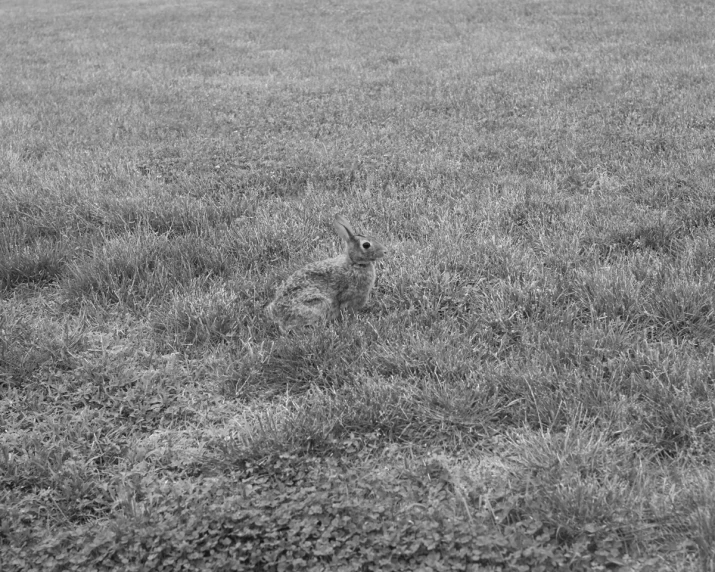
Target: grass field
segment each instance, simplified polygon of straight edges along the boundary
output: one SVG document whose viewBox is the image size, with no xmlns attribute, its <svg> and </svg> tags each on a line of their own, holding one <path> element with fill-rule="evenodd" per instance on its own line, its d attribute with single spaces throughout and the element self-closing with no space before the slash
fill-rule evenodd
<svg viewBox="0 0 715 572">
<path fill-rule="evenodd" d="M 715 570 L 715 88 L 715 5 L 709 0 L 532 0 L 288 1 L 0 0 L 0 568 L 4 570 Z M 338 212 L 388 246 L 369 308 L 320 330 L 282 336 L 261 312 L 281 280 L 305 263 L 335 254 L 341 246 L 329 223 Z"/>
</svg>

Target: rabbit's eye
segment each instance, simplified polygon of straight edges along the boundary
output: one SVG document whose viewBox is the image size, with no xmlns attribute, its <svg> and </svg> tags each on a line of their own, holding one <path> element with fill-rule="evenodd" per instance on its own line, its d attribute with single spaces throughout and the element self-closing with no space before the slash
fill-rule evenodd
<svg viewBox="0 0 715 572">
<path fill-rule="evenodd" d="M 369 242 L 364 242 L 362 245 L 365 250 L 369 249 L 371 245 L 370 244 Z"/>
</svg>

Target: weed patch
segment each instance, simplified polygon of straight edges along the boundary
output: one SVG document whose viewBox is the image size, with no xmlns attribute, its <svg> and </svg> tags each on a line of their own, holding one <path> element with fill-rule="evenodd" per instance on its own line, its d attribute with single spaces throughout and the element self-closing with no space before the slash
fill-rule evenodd
<svg viewBox="0 0 715 572">
<path fill-rule="evenodd" d="M 201 485 L 153 485 L 161 490 L 165 501 L 160 509 L 144 502 L 145 509 L 97 529 L 79 528 L 50 544 L 40 545 L 35 532 L 24 528 L 5 532 L 13 547 L 21 537 L 33 548 L 21 555 L 9 549 L 5 556 L 13 569 L 38 563 L 42 553 L 51 553 L 54 563 L 78 562 L 105 570 L 120 564 L 136 569 L 150 564 L 170 569 L 180 560 L 189 569 L 212 567 L 263 567 L 285 565 L 300 569 L 329 565 L 356 569 L 376 566 L 388 570 L 402 570 L 427 562 L 436 567 L 512 567 L 535 562 L 544 569 L 589 570 L 594 564 L 607 565 L 621 564 L 621 542 L 617 537 L 600 534 L 594 525 L 576 538 L 560 539 L 557 529 L 545 523 L 530 519 L 495 522 L 493 517 L 503 510 L 499 503 L 486 507 L 465 502 L 455 492 L 449 471 L 437 461 L 404 473 L 392 473 L 376 478 L 340 461 L 319 461 L 283 456 L 258 465 L 251 462 L 243 465 L 240 483 L 225 479 L 211 480 Z M 453 517 L 466 510 L 472 515 L 467 522 Z M 278 491 L 270 483 L 276 481 L 283 485 Z M 417 517 L 423 524 L 418 527 L 413 523 Z"/>
</svg>

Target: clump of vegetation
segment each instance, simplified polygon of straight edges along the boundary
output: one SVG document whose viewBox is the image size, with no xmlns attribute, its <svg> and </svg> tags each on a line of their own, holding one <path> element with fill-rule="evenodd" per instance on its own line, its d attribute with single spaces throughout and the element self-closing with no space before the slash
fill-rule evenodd
<svg viewBox="0 0 715 572">
<path fill-rule="evenodd" d="M 224 568 L 310 569 L 316 567 L 401 570 L 426 565 L 439 569 L 499 568 L 527 567 L 544 570 L 587 570 L 620 566 L 629 560 L 621 555 L 629 537 L 609 530 L 595 519 L 567 533 L 558 525 L 525 513 L 545 504 L 535 495 L 502 489 L 471 490 L 452 476 L 443 459 L 434 458 L 399 470 L 378 468 L 368 453 L 375 453 L 374 433 L 365 441 L 348 440 L 334 443 L 337 449 L 358 451 L 346 460 L 289 454 L 272 455 L 259 462 L 243 460 L 230 468 L 230 476 L 206 478 L 199 483 L 157 483 L 143 479 L 131 488 L 132 501 L 122 506 L 122 515 L 103 527 L 79 527 L 30 553 L 12 548 L 21 541 L 34 543 L 40 531 L 23 528 L 6 531 L 6 539 L 10 541 L 6 562 L 17 567 L 42 564 L 58 567 L 72 564 L 102 570 L 116 567 L 201 570 L 208 566 Z M 4 516 L 17 523 L 19 516 L 8 512 Z M 622 514 L 618 509 L 609 516 L 612 521 Z M 230 451 L 231 443 L 222 446 Z"/>
</svg>

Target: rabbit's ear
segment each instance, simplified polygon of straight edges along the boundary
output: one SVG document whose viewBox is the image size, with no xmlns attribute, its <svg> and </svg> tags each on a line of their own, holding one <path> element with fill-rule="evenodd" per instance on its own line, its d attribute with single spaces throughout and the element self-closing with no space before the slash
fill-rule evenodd
<svg viewBox="0 0 715 572">
<path fill-rule="evenodd" d="M 354 232 L 351 226 L 347 220 L 343 217 L 341 215 L 337 214 L 334 219 L 333 225 L 336 231 L 342 239 L 343 238 L 346 242 L 350 242 L 354 236 Z"/>
</svg>

